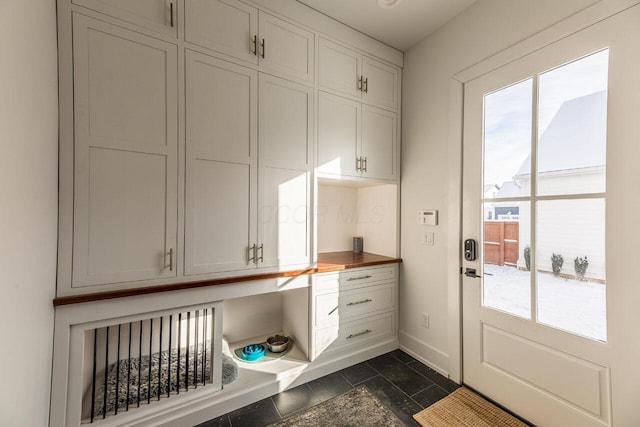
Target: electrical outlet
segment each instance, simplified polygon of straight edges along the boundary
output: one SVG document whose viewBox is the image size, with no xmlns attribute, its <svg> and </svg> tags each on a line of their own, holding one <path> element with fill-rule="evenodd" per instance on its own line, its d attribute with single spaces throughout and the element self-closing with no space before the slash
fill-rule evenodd
<svg viewBox="0 0 640 427">
<path fill-rule="evenodd" d="M 426 313 L 422 313 L 422 326 L 426 328 L 429 328 L 430 326 L 430 318 L 428 314 Z"/>
</svg>

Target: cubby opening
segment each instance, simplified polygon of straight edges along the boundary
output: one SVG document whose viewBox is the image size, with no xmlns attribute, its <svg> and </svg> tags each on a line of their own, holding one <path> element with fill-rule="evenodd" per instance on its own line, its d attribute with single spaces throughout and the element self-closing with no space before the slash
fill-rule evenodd
<svg viewBox="0 0 640 427">
<path fill-rule="evenodd" d="M 353 236 L 362 236 L 364 241 L 364 252 L 395 258 L 399 256 L 398 235 L 398 186 L 394 184 L 385 184 L 356 181 L 325 179 L 319 179 L 318 183 L 317 206 L 317 253 L 324 253 L 348 251 L 353 250 Z"/>
<path fill-rule="evenodd" d="M 303 372 L 309 363 L 310 346 L 309 327 L 309 288 L 300 288 L 291 290 L 227 299 L 223 303 L 223 351 L 227 351 L 232 357 L 238 368 L 237 380 L 224 386 L 224 390 L 231 390 L 255 387 L 278 381 L 280 389 L 285 389 L 295 378 L 297 373 Z M 267 358 L 251 362 L 241 360 L 235 351 L 248 345 L 264 343 L 268 337 L 277 334 L 284 334 L 292 340 L 291 346 L 284 356 L 273 360 Z"/>
</svg>

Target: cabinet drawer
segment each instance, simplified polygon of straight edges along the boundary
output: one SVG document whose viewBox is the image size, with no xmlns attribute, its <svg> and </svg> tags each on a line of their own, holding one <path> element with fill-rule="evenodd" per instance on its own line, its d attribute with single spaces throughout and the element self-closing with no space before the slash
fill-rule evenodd
<svg viewBox="0 0 640 427">
<path fill-rule="evenodd" d="M 389 267 L 366 269 L 356 269 L 341 273 L 340 276 L 340 282 L 341 288 L 351 288 L 365 284 L 378 281 L 395 279 L 395 266 L 389 266 Z"/>
<path fill-rule="evenodd" d="M 345 323 L 345 321 L 356 316 L 363 315 L 386 309 L 390 309 L 394 307 L 394 283 L 386 283 L 386 284 L 368 287 L 351 291 L 337 292 L 320 295 L 315 296 L 315 326 L 321 326 Z"/>
<path fill-rule="evenodd" d="M 356 321 L 321 329 L 316 330 L 315 335 L 315 349 L 316 357 L 324 352 L 337 350 L 343 348 L 359 345 L 369 341 L 394 335 L 394 312 L 389 312 Z"/>
</svg>

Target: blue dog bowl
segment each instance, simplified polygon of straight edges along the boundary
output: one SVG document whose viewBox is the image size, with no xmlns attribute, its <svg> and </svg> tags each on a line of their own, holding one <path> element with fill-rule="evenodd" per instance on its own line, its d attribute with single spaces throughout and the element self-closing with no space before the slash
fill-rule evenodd
<svg viewBox="0 0 640 427">
<path fill-rule="evenodd" d="M 255 361 L 260 359 L 265 356 L 266 351 L 262 344 L 251 344 L 244 347 L 241 354 L 242 359 L 248 361 Z"/>
</svg>

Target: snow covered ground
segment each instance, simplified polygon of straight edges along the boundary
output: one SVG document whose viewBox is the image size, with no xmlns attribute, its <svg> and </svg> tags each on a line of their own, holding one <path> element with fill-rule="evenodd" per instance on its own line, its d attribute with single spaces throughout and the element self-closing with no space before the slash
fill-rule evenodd
<svg viewBox="0 0 640 427">
<path fill-rule="evenodd" d="M 538 322 L 584 336 L 606 342 L 606 296 L 604 284 L 556 277 L 552 274 L 538 273 Z M 526 318 L 530 318 L 530 272 L 519 270 L 513 267 L 501 266 L 486 264 L 484 268 L 484 305 Z"/>
</svg>

